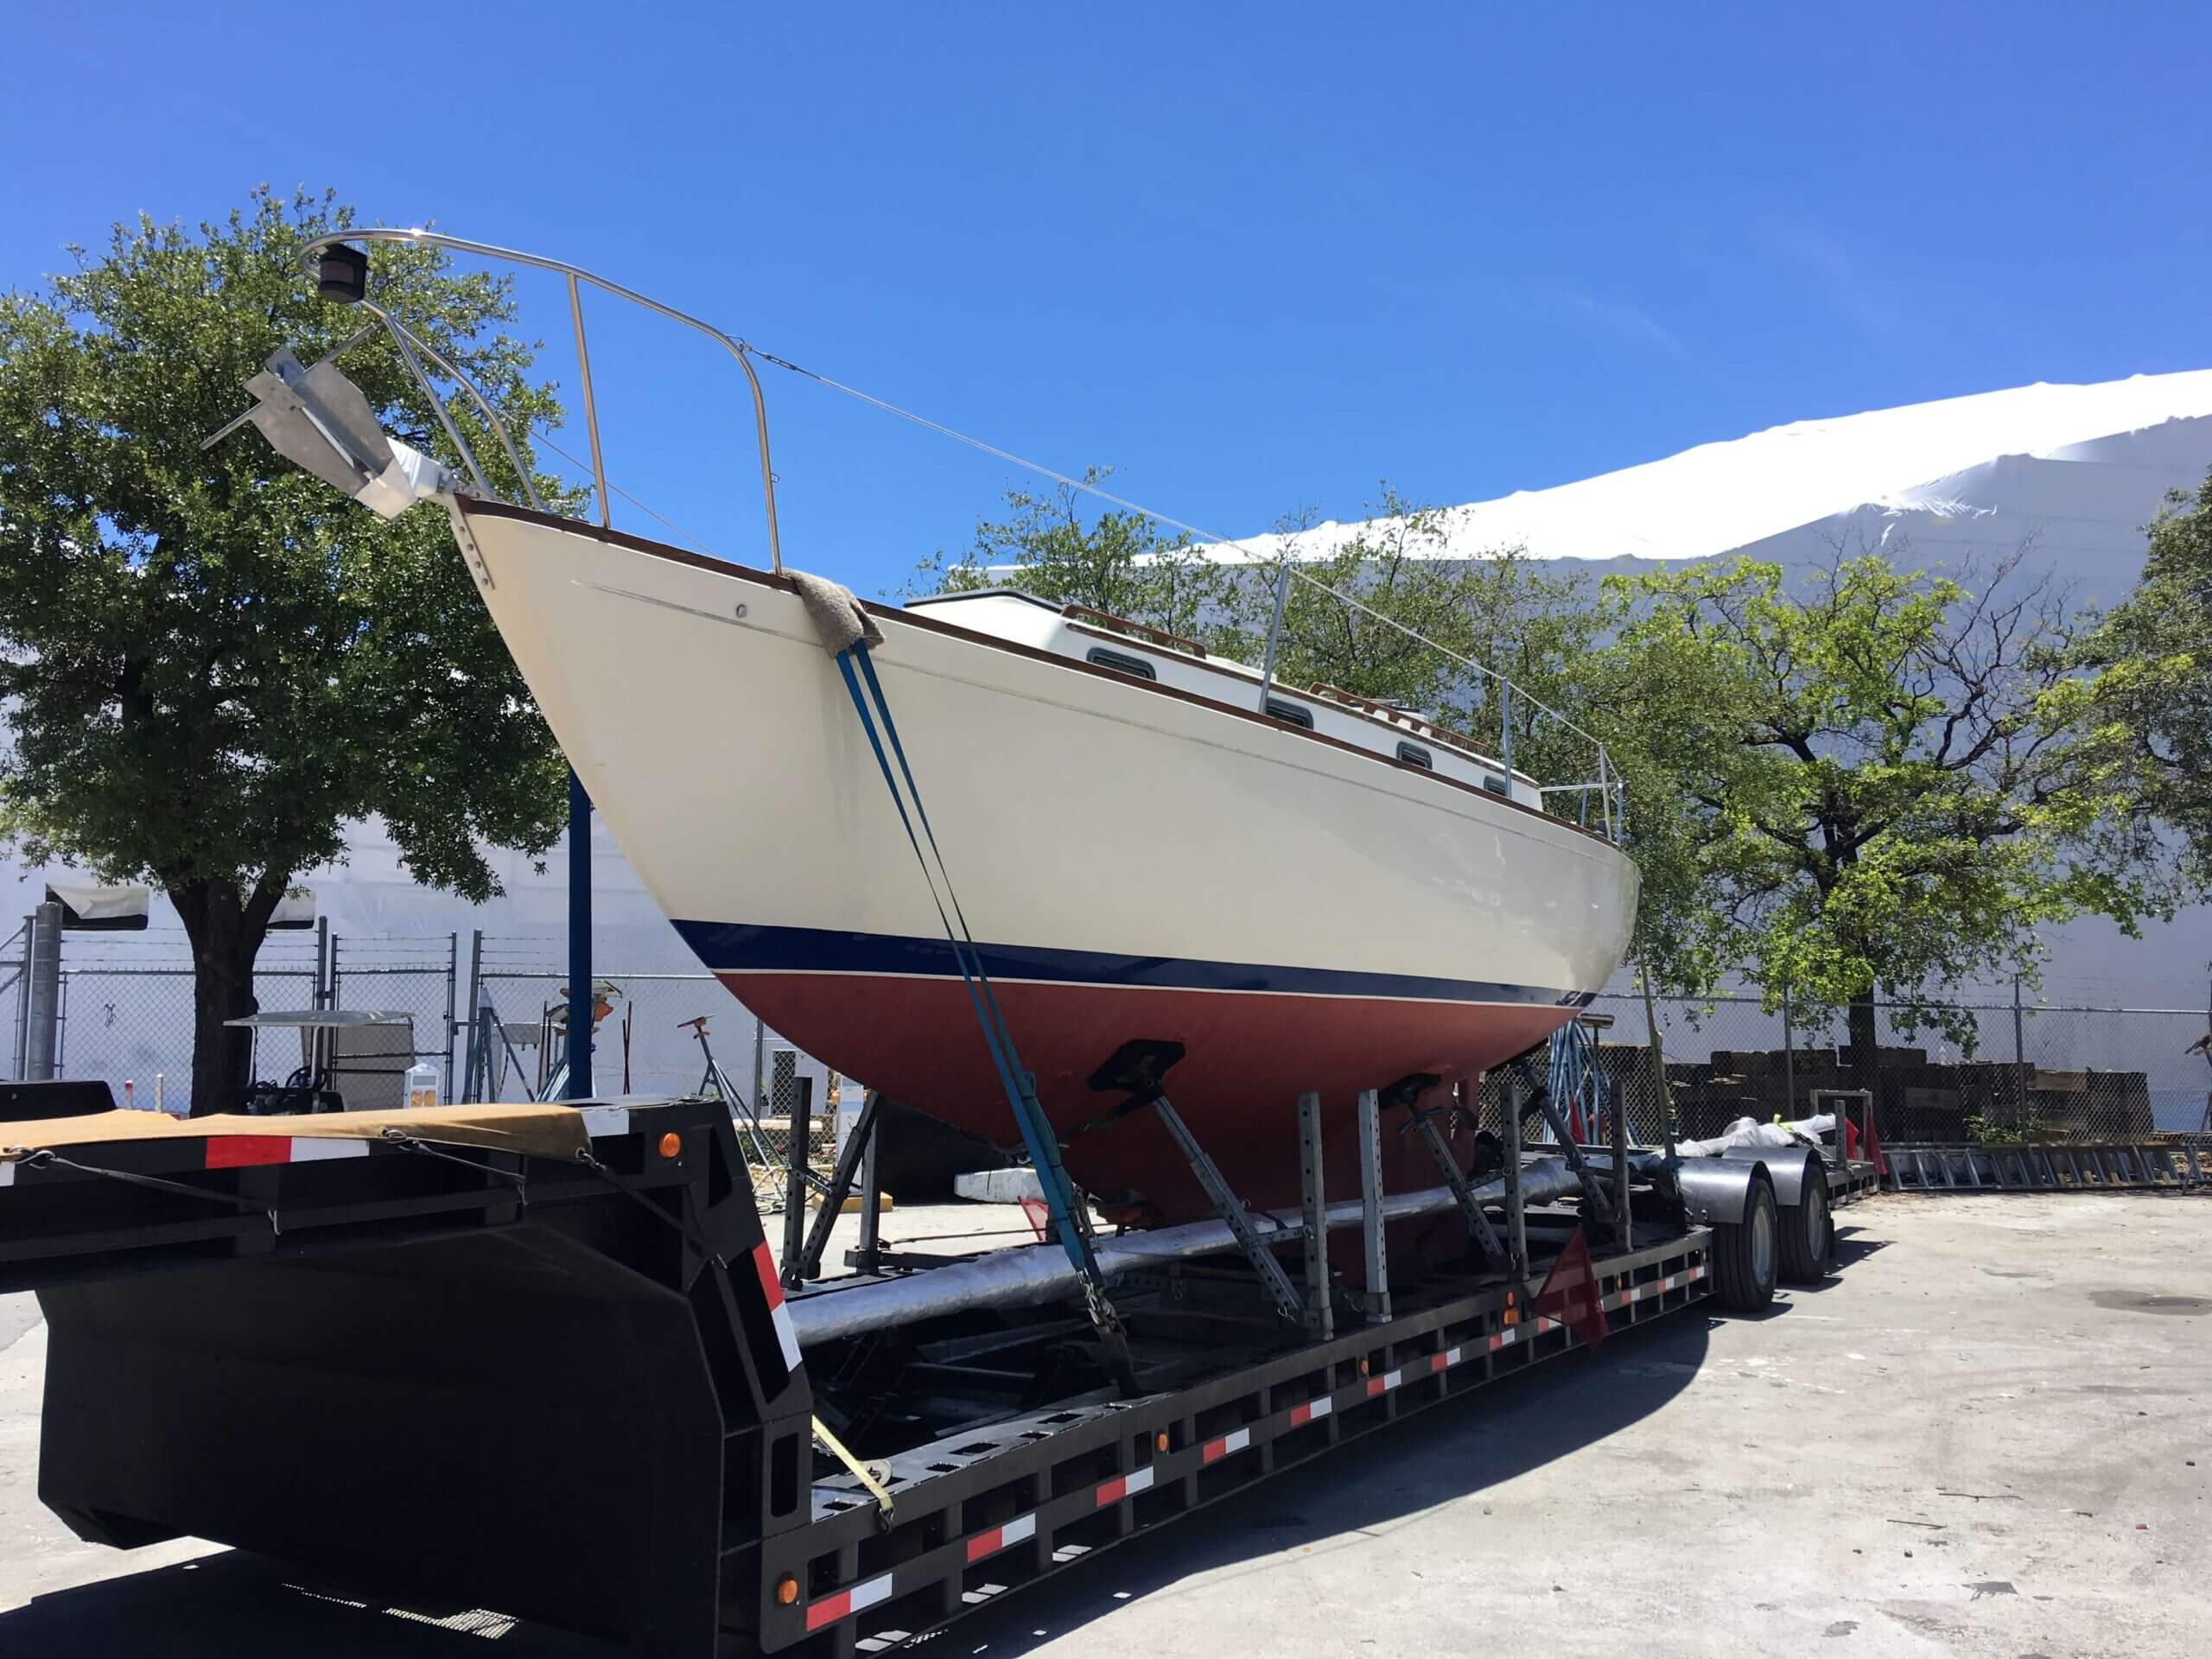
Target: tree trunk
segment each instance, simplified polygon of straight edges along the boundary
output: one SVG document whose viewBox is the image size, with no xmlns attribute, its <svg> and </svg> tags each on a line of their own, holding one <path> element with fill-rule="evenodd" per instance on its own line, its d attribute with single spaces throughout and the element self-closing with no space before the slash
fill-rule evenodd
<svg viewBox="0 0 2212 1659">
<path fill-rule="evenodd" d="M 251 896 L 242 896 L 237 881 L 225 880 L 196 880 L 166 889 L 179 912 L 191 944 L 194 967 L 194 1025 L 190 1110 L 193 1116 L 240 1110 L 251 1078 L 252 1032 L 226 1023 L 258 1012 L 252 970 L 271 915 L 289 878 L 262 878 Z"/>
<path fill-rule="evenodd" d="M 1853 995 L 1847 1007 L 1847 1027 L 1853 1060 L 1853 1087 L 1867 1090 L 1872 1103 L 1877 1132 L 1887 1138 L 1888 1125 L 1882 1107 L 1876 990 L 1871 987 Z"/>
</svg>

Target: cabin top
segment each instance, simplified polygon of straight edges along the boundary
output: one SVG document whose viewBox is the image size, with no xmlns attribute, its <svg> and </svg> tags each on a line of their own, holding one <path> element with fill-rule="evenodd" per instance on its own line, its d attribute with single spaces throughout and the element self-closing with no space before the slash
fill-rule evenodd
<svg viewBox="0 0 2212 1659">
<path fill-rule="evenodd" d="M 956 608 L 957 623 L 974 631 L 1234 706 L 1249 708 L 1256 703 L 1262 674 L 1249 664 L 1209 652 L 1197 641 L 1078 604 L 1058 605 L 1019 589 L 999 587 L 907 601 L 907 608 Z M 1535 779 L 1482 752 L 1468 736 L 1437 724 L 1414 711 L 1386 705 L 1319 682 L 1302 689 L 1277 681 L 1268 687 L 1266 714 L 1278 721 L 1411 764 L 1541 810 L 1544 801 Z"/>
</svg>

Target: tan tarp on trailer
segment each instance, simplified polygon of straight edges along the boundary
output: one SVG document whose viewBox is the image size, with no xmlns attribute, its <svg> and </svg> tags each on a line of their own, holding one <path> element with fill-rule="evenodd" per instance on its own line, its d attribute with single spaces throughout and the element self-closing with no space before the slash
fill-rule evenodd
<svg viewBox="0 0 2212 1659">
<path fill-rule="evenodd" d="M 377 1141 L 390 1128 L 425 1141 L 571 1160 L 589 1144 L 582 1111 L 568 1103 L 444 1105 L 429 1109 L 260 1116 L 229 1114 L 179 1120 L 161 1113 L 120 1109 L 75 1117 L 11 1122 L 0 1120 L 0 1160 L 15 1161 L 34 1151 L 117 1142 L 231 1136 Z"/>
</svg>

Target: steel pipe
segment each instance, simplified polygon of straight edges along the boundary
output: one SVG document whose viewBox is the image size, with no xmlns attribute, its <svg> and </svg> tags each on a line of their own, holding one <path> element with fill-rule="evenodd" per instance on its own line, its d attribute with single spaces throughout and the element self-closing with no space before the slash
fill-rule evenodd
<svg viewBox="0 0 2212 1659">
<path fill-rule="evenodd" d="M 1043 1244 L 996 1251 L 972 1261 L 842 1289 L 829 1288 L 792 1300 L 789 1306 L 802 1347 L 973 1309 L 1034 1305 L 1077 1293 L 1075 1272 L 1058 1245 Z M 1102 1274 L 1109 1282 L 1122 1274 L 1238 1249 L 1229 1225 L 1216 1219 L 1098 1239 L 1095 1249 Z M 1581 1185 L 1564 1159 L 1547 1156 L 1523 1166 L 1521 1187 L 1526 1204 L 1550 1203 L 1577 1194 Z M 1454 1210 L 1458 1201 L 1448 1186 L 1384 1197 L 1379 1204 L 1384 1222 L 1405 1220 Z M 1255 1211 L 1251 1221 L 1267 1245 L 1298 1243 L 1305 1236 L 1305 1225 Z M 1331 1230 L 1360 1226 L 1364 1207 L 1359 1200 L 1328 1205 L 1325 1220 Z M 1502 1176 L 1471 1189 L 1478 1202 L 1503 1201 L 1508 1185 Z"/>
</svg>

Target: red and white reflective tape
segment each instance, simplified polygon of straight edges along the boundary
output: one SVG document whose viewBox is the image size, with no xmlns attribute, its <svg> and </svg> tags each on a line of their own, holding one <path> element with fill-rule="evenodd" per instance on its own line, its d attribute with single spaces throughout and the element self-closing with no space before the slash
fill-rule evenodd
<svg viewBox="0 0 2212 1659">
<path fill-rule="evenodd" d="M 624 1135 L 630 1132 L 630 1113 L 627 1108 L 594 1106 L 583 1108 L 580 1113 L 586 1135 L 593 1138 Z"/>
<path fill-rule="evenodd" d="M 787 1371 L 796 1372 L 801 1364 L 801 1351 L 789 1308 L 785 1303 L 772 1253 L 765 1239 L 753 1247 L 752 1256 L 771 1314 Z"/>
<path fill-rule="evenodd" d="M 1288 1416 L 1289 1427 L 1297 1427 L 1316 1419 L 1328 1415 L 1333 1409 L 1332 1397 L 1325 1395 L 1292 1408 Z"/>
<path fill-rule="evenodd" d="M 1373 1397 L 1402 1386 L 1403 1379 L 1402 1370 L 1393 1370 L 1381 1376 L 1368 1378 L 1365 1391 L 1368 1397 Z"/>
<path fill-rule="evenodd" d="M 1623 1293 L 1619 1300 L 1623 1304 L 1659 1295 L 1706 1277 L 1707 1269 L 1702 1264 L 1676 1274 L 1633 1287 Z"/>
<path fill-rule="evenodd" d="M 283 1135 L 218 1135 L 206 1139 L 203 1167 L 208 1169 L 257 1166 L 368 1156 L 371 1146 L 365 1141 Z"/>
<path fill-rule="evenodd" d="M 1430 1357 L 1429 1368 L 1432 1373 L 1442 1370 L 1460 1363 L 1463 1356 L 1463 1349 L 1456 1346 Z"/>
<path fill-rule="evenodd" d="M 13 1184 L 16 1164 L 14 1160 L 0 1161 L 0 1187 L 7 1187 Z"/>
<path fill-rule="evenodd" d="M 1123 1477 L 1119 1477 L 1098 1484 L 1096 1494 L 1096 1507 L 1104 1507 L 1125 1497 L 1149 1489 L 1154 1485 L 1154 1470 L 1147 1466 Z"/>
<path fill-rule="evenodd" d="M 1560 1322 L 1548 1316 L 1537 1316 L 1527 1326 L 1507 1326 L 1498 1332 L 1491 1334 L 1487 1340 L 1487 1351 L 1493 1352 L 1511 1345 L 1523 1336 L 1533 1336 L 1559 1328 Z"/>
<path fill-rule="evenodd" d="M 810 1604 L 806 1613 L 806 1629 L 810 1632 L 887 1599 L 892 1593 L 893 1574 L 886 1573 Z"/>
<path fill-rule="evenodd" d="M 1243 1428 L 1205 1443 L 1201 1449 L 1201 1465 L 1211 1464 L 1223 1457 L 1248 1449 L 1250 1444 L 1250 1430 Z"/>
<path fill-rule="evenodd" d="M 973 1563 L 1014 1545 L 1034 1538 L 1036 1531 L 1036 1515 L 1033 1511 L 969 1539 L 966 1548 L 966 1561 Z"/>
</svg>

